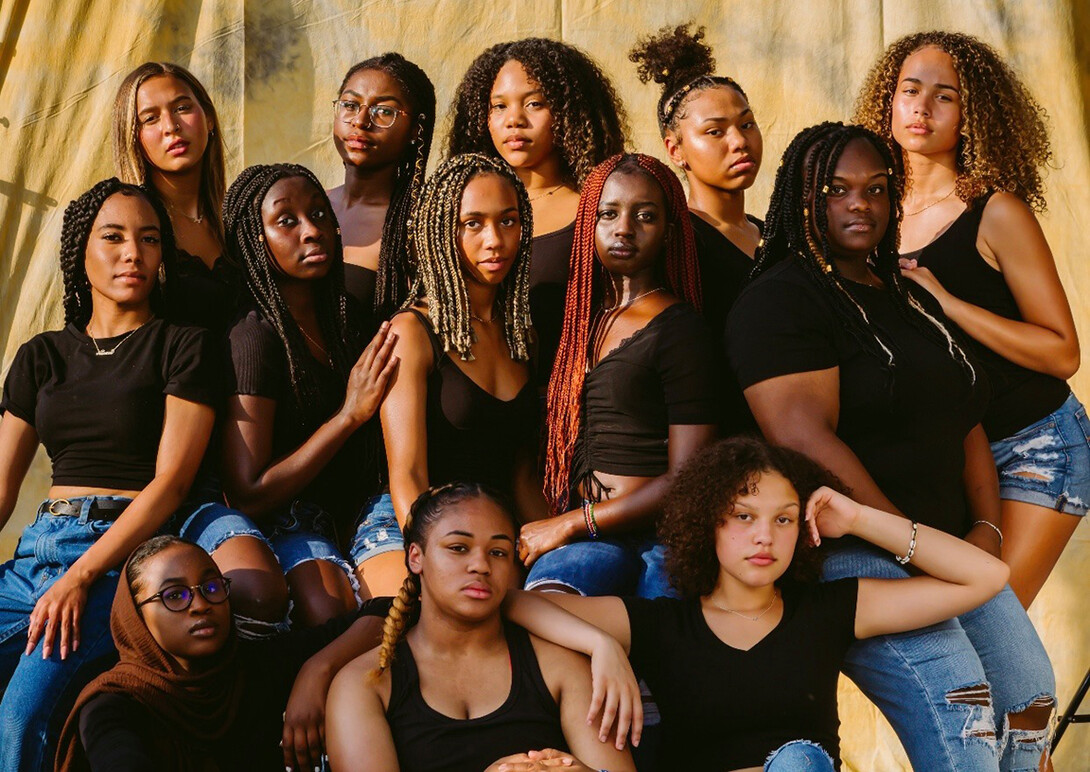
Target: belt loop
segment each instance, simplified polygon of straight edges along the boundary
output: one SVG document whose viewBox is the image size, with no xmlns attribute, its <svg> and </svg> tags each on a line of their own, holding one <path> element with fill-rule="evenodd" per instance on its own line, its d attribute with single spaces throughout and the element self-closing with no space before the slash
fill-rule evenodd
<svg viewBox="0 0 1090 772">
<path fill-rule="evenodd" d="M 88 523 L 91 518 L 90 513 L 92 507 L 97 500 L 97 496 L 84 496 L 79 499 L 80 505 L 80 512 L 78 522 L 82 525 Z"/>
</svg>

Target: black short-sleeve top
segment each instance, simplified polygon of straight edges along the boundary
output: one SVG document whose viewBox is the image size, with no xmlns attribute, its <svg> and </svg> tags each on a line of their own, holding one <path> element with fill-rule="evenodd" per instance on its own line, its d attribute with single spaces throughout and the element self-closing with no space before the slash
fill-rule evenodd
<svg viewBox="0 0 1090 772">
<path fill-rule="evenodd" d="M 228 393 L 258 396 L 276 401 L 272 443 L 272 458 L 288 455 L 306 442 L 320 426 L 340 409 L 346 395 L 346 383 L 328 364 L 312 357 L 308 364 L 316 375 L 319 385 L 319 403 L 313 414 L 322 416 L 321 421 L 308 421 L 299 406 L 291 384 L 287 354 L 282 341 L 272 325 L 257 310 L 251 309 L 239 317 L 228 333 Z M 368 451 L 368 434 L 362 430 L 357 430 L 311 483 L 296 498 L 320 505 L 333 514 L 352 515 L 375 486 L 377 473 L 372 456 Z"/>
<path fill-rule="evenodd" d="M 788 741 L 804 739 L 819 743 L 835 759 L 839 752 L 838 734 L 837 685 L 840 667 L 848 648 L 855 642 L 854 632 L 858 579 L 850 578 L 822 584 L 783 587 L 783 618 L 769 634 L 748 650 L 736 649 L 720 640 L 707 624 L 699 599 L 624 598 L 631 629 L 630 659 L 636 672 L 647 682 L 661 713 L 663 734 L 658 760 L 662 769 L 725 770 L 762 766 L 769 753 Z"/>
<path fill-rule="evenodd" d="M 141 490 L 154 478 L 167 396 L 215 407 L 219 397 L 215 362 L 209 357 L 209 334 L 200 328 L 177 326 L 156 317 L 131 333 L 111 338 L 99 338 L 94 341 L 74 324 L 36 336 L 19 348 L 6 378 L 0 410 L 33 425 L 52 462 L 53 485 Z M 115 350 L 107 357 L 96 354 L 95 342 L 101 351 Z"/>
<path fill-rule="evenodd" d="M 886 496 L 907 516 L 960 537 L 967 531 L 969 514 L 963 487 L 965 435 L 980 421 L 987 398 L 986 382 L 978 367 L 975 381 L 942 343 L 907 319 L 890 291 L 852 282 L 844 282 L 874 328 L 881 330 L 896 360 L 892 374 L 886 362 L 865 349 L 833 307 L 824 289 L 794 260 L 786 260 L 771 268 L 744 288 L 729 318 L 727 347 L 731 365 L 743 389 L 774 377 L 838 367 L 840 396 L 837 435 L 853 451 Z M 926 292 L 909 286 L 909 290 L 933 318 L 946 322 L 937 302 Z"/>
<path fill-rule="evenodd" d="M 654 478 L 668 471 L 668 438 L 670 425 L 703 425 L 720 423 L 720 403 L 714 376 L 721 354 L 705 323 L 691 306 L 681 302 L 669 306 L 598 362 L 586 375 L 583 392 L 583 422 L 573 457 L 573 486 L 593 480 L 593 472 Z"/>
<path fill-rule="evenodd" d="M 747 279 L 755 261 L 712 225 L 694 213 L 690 212 L 701 278 L 702 300 L 702 315 L 714 332 L 719 333 L 725 330 L 727 317 L 731 308 Z M 748 215 L 747 219 L 759 228 L 763 228 L 763 221 Z"/>
<path fill-rule="evenodd" d="M 971 203 L 949 228 L 923 249 L 902 256 L 916 259 L 919 265 L 929 268 L 944 287 L 955 296 L 1007 319 L 1025 321 L 1002 273 L 987 263 L 976 247 L 980 224 L 989 194 Z M 966 343 L 978 359 L 988 376 L 992 397 L 983 419 L 983 428 L 991 441 L 1003 440 L 1047 416 L 1063 404 L 1070 392 L 1067 383 L 1061 379 L 1017 365 L 979 342 L 967 336 Z"/>
</svg>

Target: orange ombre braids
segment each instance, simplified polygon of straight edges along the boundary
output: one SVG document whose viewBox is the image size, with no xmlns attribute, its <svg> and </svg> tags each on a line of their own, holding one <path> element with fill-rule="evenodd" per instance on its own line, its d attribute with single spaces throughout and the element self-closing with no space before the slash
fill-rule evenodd
<svg viewBox="0 0 1090 772">
<path fill-rule="evenodd" d="M 561 340 L 549 383 L 547 402 L 547 432 L 545 494 L 555 515 L 567 511 L 570 501 L 570 477 L 572 458 L 582 419 L 582 393 L 587 370 L 590 331 L 595 314 L 601 309 L 607 288 L 605 272 L 597 258 L 595 232 L 602 189 L 609 176 L 617 170 L 646 174 L 656 180 L 664 192 L 670 229 L 666 238 L 664 271 L 667 290 L 701 311 L 701 288 L 695 243 L 684 191 L 676 175 L 657 159 L 643 154 L 618 154 L 597 165 L 584 181 L 577 210 Z"/>
</svg>

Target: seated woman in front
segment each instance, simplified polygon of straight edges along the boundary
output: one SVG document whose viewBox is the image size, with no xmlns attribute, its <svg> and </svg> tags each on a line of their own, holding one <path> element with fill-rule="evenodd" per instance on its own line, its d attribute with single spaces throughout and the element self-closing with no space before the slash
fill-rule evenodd
<svg viewBox="0 0 1090 772">
<path fill-rule="evenodd" d="M 566 636 L 566 623 L 579 624 L 557 606 L 597 626 L 620 642 L 653 692 L 662 717 L 663 736 L 658 755 L 659 769 L 760 771 L 831 770 L 839 757 L 836 691 L 840 665 L 849 646 L 857 639 L 923 627 L 979 606 L 1002 589 L 1009 573 L 1005 564 L 975 546 L 939 530 L 856 503 L 835 490 L 839 483 L 824 469 L 797 452 L 741 437 L 723 441 L 695 457 L 678 475 L 670 491 L 658 534 L 666 548 L 666 568 L 682 598 L 583 597 L 561 593 L 515 592 L 505 609 L 512 620 L 547 638 Z M 850 578 L 819 584 L 815 544 L 850 534 L 888 551 L 918 568 L 918 575 L 907 579 Z"/>
<path fill-rule="evenodd" d="M 403 531 L 409 573 L 388 616 L 381 646 L 354 660 L 337 674 L 330 691 L 326 711 L 326 745 L 332 767 L 340 772 L 447 771 L 490 772 L 532 764 L 529 752 L 543 752 L 567 770 L 634 770 L 629 753 L 599 740 L 587 718 L 592 696 L 589 662 L 578 654 L 532 636 L 501 618 L 500 607 L 517 577 L 515 558 L 516 524 L 507 506 L 492 492 L 477 484 L 453 483 L 425 491 L 412 506 Z"/>
</svg>

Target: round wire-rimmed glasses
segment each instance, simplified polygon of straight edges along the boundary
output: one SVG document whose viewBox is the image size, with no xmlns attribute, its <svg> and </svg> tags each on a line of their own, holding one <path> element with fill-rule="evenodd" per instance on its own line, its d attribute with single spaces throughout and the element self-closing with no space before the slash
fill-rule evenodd
<svg viewBox="0 0 1090 772">
<path fill-rule="evenodd" d="M 366 105 L 352 100 L 337 99 L 332 102 L 336 116 L 344 123 L 351 123 L 359 115 L 362 110 L 366 109 L 372 125 L 381 128 L 389 128 L 394 125 L 399 114 L 409 115 L 408 111 L 383 104 Z"/>
</svg>

